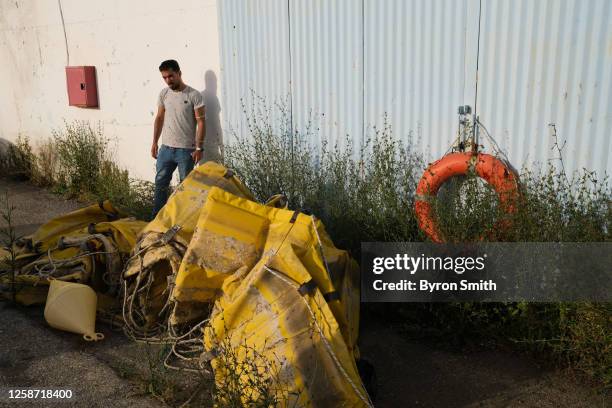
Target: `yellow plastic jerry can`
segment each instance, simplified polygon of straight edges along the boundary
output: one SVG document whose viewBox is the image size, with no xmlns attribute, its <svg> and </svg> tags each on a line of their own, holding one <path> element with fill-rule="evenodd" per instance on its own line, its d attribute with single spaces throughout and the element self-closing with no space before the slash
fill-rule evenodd
<svg viewBox="0 0 612 408">
<path fill-rule="evenodd" d="M 51 280 L 44 313 L 45 319 L 50 326 L 57 329 L 79 334 L 83 334 L 83 338 L 88 341 L 98 341 L 104 338 L 104 334 L 95 332 L 95 327 L 97 296 L 94 290 L 87 285 L 71 282 L 55 280 Z"/>
</svg>

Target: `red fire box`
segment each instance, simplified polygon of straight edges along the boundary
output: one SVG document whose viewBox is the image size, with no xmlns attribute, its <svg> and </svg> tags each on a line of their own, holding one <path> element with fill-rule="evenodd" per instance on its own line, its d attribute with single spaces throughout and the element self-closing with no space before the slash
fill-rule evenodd
<svg viewBox="0 0 612 408">
<path fill-rule="evenodd" d="M 66 67 L 66 72 L 68 96 L 70 106 L 87 107 L 98 107 L 98 101 L 95 66 L 72 66 L 70 67 Z"/>
</svg>

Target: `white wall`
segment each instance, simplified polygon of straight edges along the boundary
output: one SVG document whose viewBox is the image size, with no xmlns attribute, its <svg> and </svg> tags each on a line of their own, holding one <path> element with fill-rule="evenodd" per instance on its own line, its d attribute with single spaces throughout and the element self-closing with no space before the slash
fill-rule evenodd
<svg viewBox="0 0 612 408">
<path fill-rule="evenodd" d="M 220 64 L 216 0 L 192 0 L 176 2 L 157 0 L 104 1 L 82 0 L 61 0 L 69 54 L 69 65 L 95 65 L 97 70 L 99 109 L 88 109 L 68 106 L 64 68 L 68 63 L 59 5 L 57 0 L 0 0 L 0 76 L 2 80 L 0 95 L 0 137 L 13 141 L 20 134 L 30 137 L 33 142 L 50 136 L 52 129 L 62 126 L 64 120 L 70 121 L 76 119 L 102 122 L 106 135 L 117 140 L 117 159 L 135 177 L 153 180 L 154 160 L 149 156 L 157 94 L 165 85 L 158 70 L 161 60 L 173 58 L 181 64 L 184 82 L 199 90 L 210 89 L 213 81 L 205 81 L 205 73 L 210 70 L 218 77 Z"/>
</svg>

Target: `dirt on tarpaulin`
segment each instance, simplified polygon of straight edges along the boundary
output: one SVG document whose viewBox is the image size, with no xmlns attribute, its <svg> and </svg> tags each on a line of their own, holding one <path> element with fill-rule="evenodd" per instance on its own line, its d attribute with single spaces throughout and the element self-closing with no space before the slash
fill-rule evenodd
<svg viewBox="0 0 612 408">
<path fill-rule="evenodd" d="M 562 372 L 543 369 L 526 356 L 500 351 L 483 351 L 467 353 L 452 353 L 422 343 L 409 341 L 383 322 L 373 319 L 363 319 L 361 330 L 360 348 L 363 356 L 374 363 L 378 379 L 378 397 L 374 403 L 378 407 L 607 407 L 611 402 L 609 396 L 599 395 L 592 389 L 577 382 Z M 3 323 L 0 329 L 0 383 L 2 387 L 62 388 L 74 390 L 77 398 L 66 406 L 125 406 L 144 407 L 167 406 L 162 402 L 143 391 L 143 383 L 151 380 L 147 375 L 147 351 L 144 345 L 134 343 L 120 332 L 112 331 L 109 326 L 99 325 L 107 339 L 98 343 L 85 343 L 79 336 L 52 329 L 45 324 L 41 307 L 15 307 L 0 302 L 0 318 Z M 0 179 L 0 194 L 8 190 L 11 203 L 16 209 L 14 213 L 14 225 L 19 234 L 31 233 L 46 220 L 83 206 L 83 204 L 65 200 L 33 186 Z M 14 406 L 4 399 L 0 399 L 0 406 Z M 33 406 L 56 406 L 58 402 L 50 402 Z M 210 395 L 210 390 L 204 390 L 203 394 Z"/>
</svg>

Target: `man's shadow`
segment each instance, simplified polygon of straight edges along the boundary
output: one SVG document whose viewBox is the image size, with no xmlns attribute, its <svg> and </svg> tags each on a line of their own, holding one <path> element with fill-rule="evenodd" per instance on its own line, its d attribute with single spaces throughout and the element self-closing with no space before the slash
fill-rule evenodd
<svg viewBox="0 0 612 408">
<path fill-rule="evenodd" d="M 223 159 L 223 133 L 220 120 L 220 111 L 221 109 L 219 100 L 217 96 L 217 77 L 213 70 L 208 70 L 205 74 L 205 89 L 201 92 L 202 94 L 205 106 L 205 114 L 206 134 L 203 149 L 203 156 L 200 163 L 204 163 L 208 161 L 214 161 L 222 163 Z"/>
</svg>

